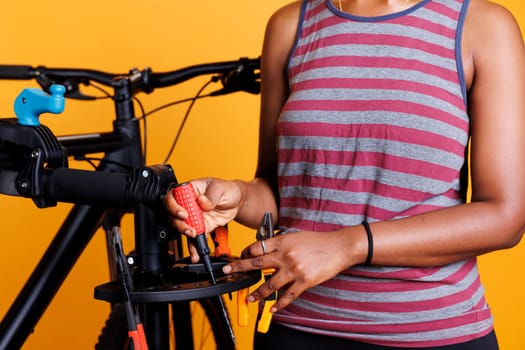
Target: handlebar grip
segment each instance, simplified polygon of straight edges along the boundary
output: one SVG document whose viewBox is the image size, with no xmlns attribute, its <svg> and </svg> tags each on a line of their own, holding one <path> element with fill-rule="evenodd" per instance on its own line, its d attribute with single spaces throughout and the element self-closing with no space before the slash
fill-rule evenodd
<svg viewBox="0 0 525 350">
<path fill-rule="evenodd" d="M 204 217 L 201 209 L 197 202 L 197 195 L 195 190 L 192 184 L 187 182 L 176 185 L 173 189 L 173 193 L 176 200 L 181 206 L 183 206 L 188 213 L 188 218 L 185 220 L 188 225 L 195 229 L 197 235 L 204 234 L 206 230 L 205 228 Z"/>
<path fill-rule="evenodd" d="M 49 175 L 48 182 L 48 187 L 47 191 L 50 196 L 60 202 L 81 203 L 93 205 L 99 205 L 125 208 L 129 206 L 129 200 L 127 194 L 127 188 L 128 178 L 127 174 L 107 172 L 97 172 L 65 168 L 57 168 Z"/>
<path fill-rule="evenodd" d="M 0 79 L 26 80 L 34 78 L 32 74 L 33 70 L 32 66 L 22 65 L 0 65 Z"/>
</svg>

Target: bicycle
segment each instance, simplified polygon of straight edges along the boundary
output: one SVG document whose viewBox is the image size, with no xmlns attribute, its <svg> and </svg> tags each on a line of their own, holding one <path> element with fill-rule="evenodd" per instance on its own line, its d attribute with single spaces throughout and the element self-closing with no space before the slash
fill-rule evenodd
<svg viewBox="0 0 525 350">
<path fill-rule="evenodd" d="M 121 324 L 131 320 L 124 317 L 126 297 L 138 307 L 150 349 L 170 349 L 170 313 L 176 349 L 193 349 L 193 342 L 189 301 L 197 299 L 202 306 L 210 323 L 218 349 L 235 349 L 235 342 L 227 314 L 221 310 L 222 304 L 221 295 L 245 288 L 259 281 L 261 273 L 251 273 L 228 276 L 221 275 L 221 267 L 231 258 L 214 258 L 211 265 L 219 283 L 212 285 L 202 264 L 193 264 L 183 256 L 183 241 L 181 235 L 170 227 L 161 200 L 166 191 L 178 182 L 173 169 L 167 164 L 147 166 L 140 121 L 145 119 L 136 113 L 135 96 L 139 93 L 151 93 L 157 88 L 169 87 L 202 75 L 212 75 L 211 81 L 221 81 L 223 88 L 209 95 L 215 96 L 240 91 L 259 94 L 259 59 L 242 58 L 238 60 L 196 65 L 168 72 L 155 73 L 149 68 L 142 70 L 133 69 L 122 75 L 87 69 L 65 69 L 24 66 L 0 66 L 0 79 L 26 80 L 35 79 L 46 93 L 44 98 L 69 98 L 90 100 L 95 98 L 82 93 L 80 86 L 96 83 L 114 89 L 111 95 L 115 108 L 113 131 L 56 137 L 50 129 L 39 123 L 38 116 L 42 108 L 31 111 L 29 120 L 10 118 L 0 119 L 0 193 L 31 198 L 38 208 L 45 208 L 63 202 L 74 204 L 40 261 L 0 324 L 0 349 L 17 349 L 21 347 L 55 295 L 63 281 L 97 230 L 102 226 L 106 233 L 111 282 L 95 287 L 95 298 L 112 303 L 112 311 L 97 343 L 98 350 L 129 348 L 128 329 Z M 114 249 L 122 217 L 128 214 L 134 215 L 134 251 L 127 258 L 126 269 L 132 269 L 132 283 L 135 289 L 126 294 L 122 268 L 118 268 L 118 252 Z M 94 170 L 73 169 L 68 166 L 68 158 L 89 159 L 88 154 L 104 154 Z M 26 107 L 27 97 L 20 94 L 20 103 Z M 44 112 L 57 112 L 45 106 Z"/>
</svg>

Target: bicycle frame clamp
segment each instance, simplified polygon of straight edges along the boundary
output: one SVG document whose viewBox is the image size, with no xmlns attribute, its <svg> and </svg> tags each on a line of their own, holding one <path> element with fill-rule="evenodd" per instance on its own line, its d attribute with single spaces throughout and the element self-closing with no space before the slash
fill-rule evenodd
<svg viewBox="0 0 525 350">
<path fill-rule="evenodd" d="M 21 125 L 35 126 L 40 125 L 39 116 L 43 113 L 51 113 L 58 114 L 62 113 L 65 107 L 65 100 L 64 95 L 67 89 L 62 85 L 54 84 L 49 87 L 50 95 L 40 89 L 34 88 L 27 88 L 22 91 L 15 100 L 14 107 L 15 113 L 18 118 Z"/>
<path fill-rule="evenodd" d="M 22 125 L 15 118 L 0 119 L 0 149 L 8 151 L 9 159 L 4 162 L 8 164 L 0 170 L 1 193 L 18 196 L 30 197 L 40 209 L 58 204 L 55 200 L 44 198 L 44 190 L 41 185 L 41 181 L 45 169 L 64 167 L 68 166 L 67 154 L 50 129 L 43 125 L 32 126 Z"/>
</svg>

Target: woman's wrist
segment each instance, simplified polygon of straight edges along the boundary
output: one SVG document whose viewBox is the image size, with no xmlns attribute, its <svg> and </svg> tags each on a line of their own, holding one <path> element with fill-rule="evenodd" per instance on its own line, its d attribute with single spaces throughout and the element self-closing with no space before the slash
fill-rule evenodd
<svg viewBox="0 0 525 350">
<path fill-rule="evenodd" d="M 261 178 L 257 178 L 249 182 L 241 180 L 232 180 L 233 184 L 238 187 L 239 195 L 239 200 L 238 211 L 235 220 L 243 225 L 255 228 L 260 222 L 262 215 L 266 212 L 271 211 L 275 221 L 277 219 L 277 215 L 275 198 L 271 189 L 267 182 Z"/>
<path fill-rule="evenodd" d="M 356 265 L 365 265 L 370 252 L 370 248 L 372 248 L 372 261 L 373 255 L 373 246 L 370 247 L 366 229 L 363 224 L 360 224 L 355 226 L 349 227 L 336 232 L 339 246 L 338 249 L 342 249 L 342 256 L 345 262 L 345 268 L 349 268 Z"/>
<path fill-rule="evenodd" d="M 367 237 L 368 248 L 367 249 L 367 256 L 365 261 L 365 265 L 371 265 L 373 257 L 374 247 L 373 234 L 370 225 L 367 220 L 362 221 L 362 225 L 365 230 Z"/>
</svg>

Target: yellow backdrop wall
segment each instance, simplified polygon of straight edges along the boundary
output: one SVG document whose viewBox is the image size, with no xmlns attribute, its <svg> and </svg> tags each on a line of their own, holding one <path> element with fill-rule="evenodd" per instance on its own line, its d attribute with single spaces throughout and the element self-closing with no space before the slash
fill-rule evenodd
<svg viewBox="0 0 525 350">
<path fill-rule="evenodd" d="M 151 2 L 127 0 L 76 2 L 61 0 L 50 2 L 28 0 L 23 2 L 5 1 L 0 19 L 0 64 L 20 64 L 101 69 L 110 72 L 125 72 L 131 68 L 151 67 L 155 71 L 165 71 L 199 63 L 237 59 L 244 56 L 255 57 L 259 55 L 266 21 L 274 11 L 289 0 L 248 1 L 244 0 L 159 1 Z M 207 175 L 251 179 L 255 166 L 258 114 L 258 96 L 239 93 L 198 102 L 171 160 L 180 181 Z M 87 349 L 92 348 L 109 308 L 105 303 L 93 300 L 93 287 L 108 280 L 102 234 L 97 234 L 26 343 L 24 349 Z M 69 205 L 61 204 L 55 208 L 40 210 L 35 208 L 31 201 L 12 197 L 0 196 L 0 265 L 2 280 L 0 284 L 0 316 L 5 313 L 50 241 Z M 502 350 L 520 350 L 525 348 L 521 315 L 525 313 L 524 283 L 525 253 L 523 244 L 512 250 L 490 254 L 481 258 L 482 277 L 487 289 L 488 299 L 493 309 Z M 65 114 L 44 116 L 41 121 L 60 134 L 85 131 L 101 131 L 109 128 L 113 109 L 109 102 L 68 102 Z M 161 162 L 180 123 L 185 106 L 164 110 L 151 118 L 149 125 L 150 153 L 147 161 L 152 164 Z M 197 79 L 181 86 L 140 97 L 147 110 L 177 99 L 193 96 L 204 80 Z M 21 89 L 35 84 L 0 81 L 0 116 L 13 116 L 12 103 Z M 231 227 L 234 253 L 238 252 L 253 239 L 253 232 L 237 225 Z M 525 29 L 525 5 L 519 0 L 497 0 L 512 11 Z M 239 349 L 250 349 L 253 327 L 236 329 L 239 340 Z"/>
</svg>

